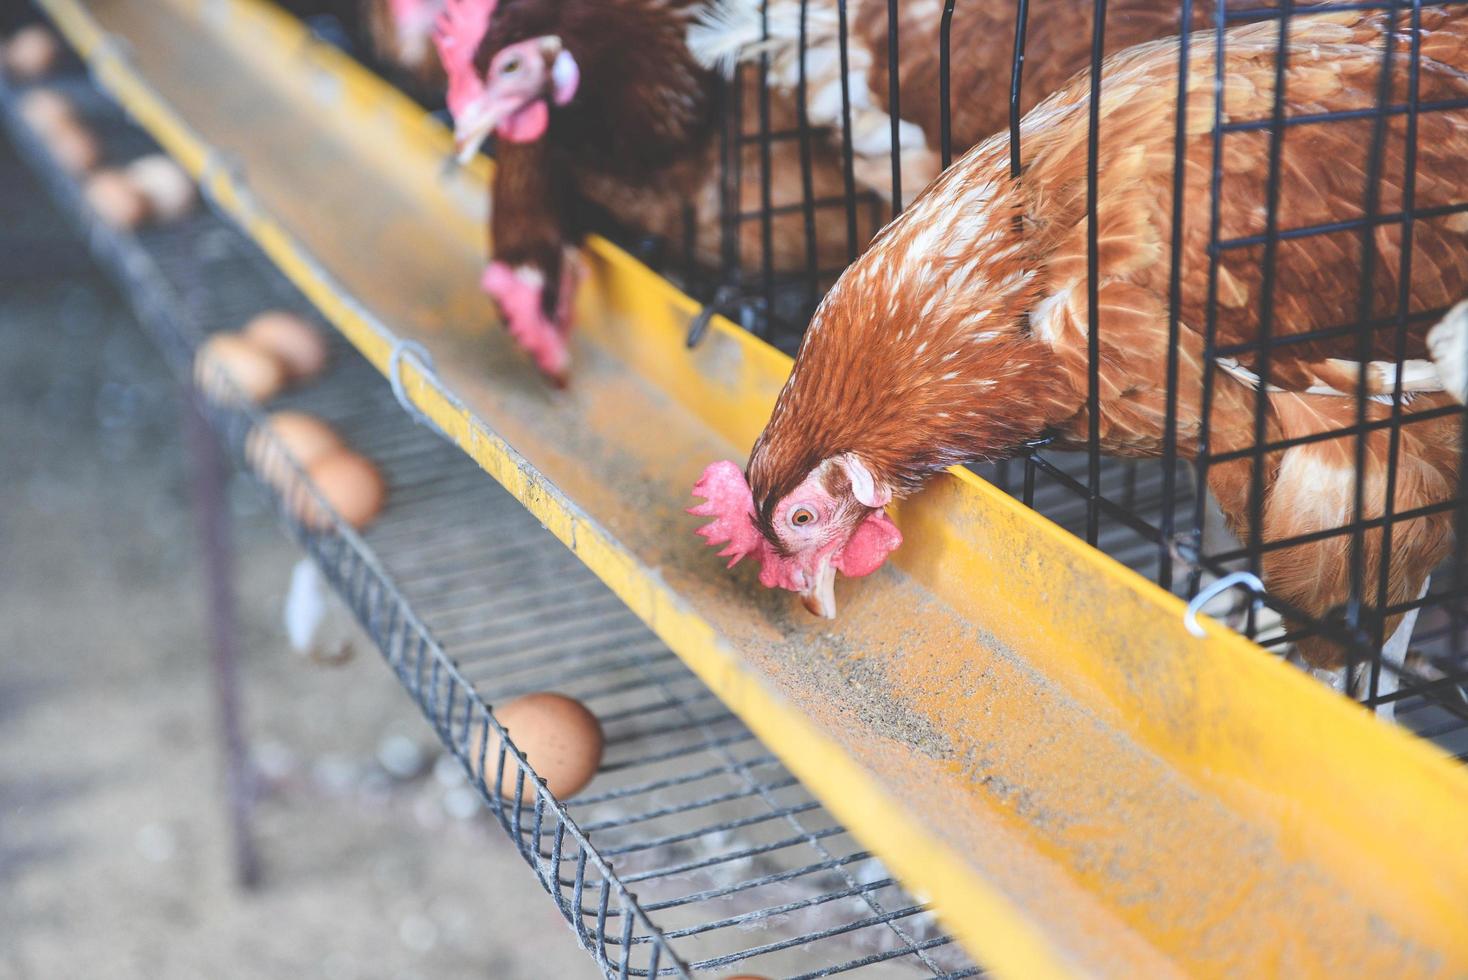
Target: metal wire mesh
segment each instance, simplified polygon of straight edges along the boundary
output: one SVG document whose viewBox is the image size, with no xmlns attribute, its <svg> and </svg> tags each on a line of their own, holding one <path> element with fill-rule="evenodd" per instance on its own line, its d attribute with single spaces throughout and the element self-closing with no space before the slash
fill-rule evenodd
<svg viewBox="0 0 1468 980">
<path fill-rule="evenodd" d="M 413 423 L 369 364 L 338 339 L 327 379 L 272 402 L 271 408 L 301 408 L 321 417 L 381 469 L 390 487 L 390 505 L 361 535 L 334 518 L 325 526 L 301 516 L 329 509 L 270 433 L 260 411 L 229 395 L 228 379 L 204 379 L 215 400 L 200 402 L 220 438 L 274 502 L 285 526 L 322 568 L 450 750 L 605 976 L 682 976 L 736 968 L 783 976 L 974 976 L 978 972 L 926 912 L 614 596 L 461 453 Z M 90 217 L 74 182 L 57 170 L 14 112 L 14 94 L 0 85 L 0 115 L 18 147 L 86 238 L 96 259 L 115 278 L 180 379 L 191 377 L 195 348 L 210 332 L 235 328 L 261 309 L 307 307 L 244 238 L 208 213 L 132 235 L 116 232 Z M 600 773 L 585 793 L 564 803 L 551 796 L 496 720 L 489 706 L 545 688 L 575 696 L 596 712 L 607 734 L 607 751 Z M 147 144 L 80 79 L 64 83 L 118 157 L 143 151 Z"/>
<path fill-rule="evenodd" d="M 1397 500 L 1406 440 L 1438 421 L 1462 415 L 1458 405 L 1414 406 L 1402 383 L 1404 361 L 1421 355 L 1420 333 L 1446 310 L 1413 302 L 1414 234 L 1468 211 L 1462 196 L 1426 207 L 1415 199 L 1421 120 L 1464 112 L 1468 97 L 1422 99 L 1422 17 L 1462 5 L 1457 0 L 1255 4 L 1184 0 L 1176 6 L 1064 0 L 1032 12 L 1028 0 L 989 5 L 799 0 L 798 4 L 760 2 L 757 55 L 743 60 L 722 87 L 719 148 L 721 252 L 716 268 L 699 262 L 690 215 L 682 242 L 661 242 L 606 229 L 699 298 L 784 349 L 794 351 L 812 309 L 843 267 L 817 244 L 841 229 L 848 262 L 865 247 L 867 233 L 910 201 L 925 178 L 906 175 L 899 152 L 879 164 L 891 174 L 886 187 L 868 171 L 858 181 L 856 111 L 874 102 L 889 112 L 892 147 L 898 147 L 901 116 L 921 122 L 944 167 L 1007 121 L 1011 177 L 1022 182 L 1027 158 L 1021 123 L 1027 110 L 1077 72 L 1086 87 L 1087 347 L 1085 451 L 1077 455 L 1017 446 L 1014 461 L 981 469 L 1004 488 L 1175 593 L 1191 598 L 1212 581 L 1242 569 L 1265 578 L 1264 611 L 1243 600 L 1226 621 L 1281 656 L 1342 665 L 1321 678 L 1461 753 L 1468 747 L 1468 657 L 1464 647 L 1464 548 L 1455 546 L 1418 596 L 1390 595 L 1408 541 L 1427 521 L 1445 514 L 1461 525 L 1468 502 L 1456 489 L 1413 507 Z M 1157 354 L 1166 387 L 1158 462 L 1119 461 L 1102 455 L 1099 284 L 1105 278 L 1097 236 L 1101 96 L 1107 89 L 1104 57 L 1136 41 L 1169 37 L 1175 48 L 1175 86 L 1158 108 L 1182 107 L 1199 57 L 1213 56 L 1211 104 L 1204 114 L 1214 159 L 1193 182 L 1208 185 L 1207 201 L 1192 215 L 1182 176 L 1172 179 L 1167 257 L 1167 348 Z M 1304 346 L 1334 342 L 1357 360 L 1376 359 L 1396 372 L 1389 392 L 1367 398 L 1365 370 L 1345 393 L 1357 407 L 1354 419 L 1290 439 L 1270 431 L 1268 396 L 1254 398 L 1247 445 L 1216 448 L 1211 407 L 1224 364 L 1251 363 L 1261 392 L 1269 388 L 1274 366 Z M 1368 106 L 1290 108 L 1285 101 L 1290 31 L 1311 16 L 1383 12 L 1375 95 Z M 1307 531 L 1264 533 L 1268 471 L 1289 450 L 1346 445 L 1360 475 L 1373 437 L 1387 441 L 1382 473 L 1354 480 L 1350 513 Z M 1289 227 L 1281 223 L 1281 173 L 1286 134 L 1355 127 L 1362 150 L 1358 213 Z M 1354 314 L 1304 330 L 1279 320 L 1281 255 L 1290 249 L 1337 248 L 1350 239 L 1360 250 L 1360 286 Z M 1270 21 L 1279 25 L 1269 110 L 1252 116 L 1226 112 L 1230 28 Z M 1182 231 L 1206 224 L 1207 307 L 1188 328 L 1203 333 L 1201 392 L 1183 389 L 1179 355 L 1188 295 L 1179 272 L 1190 259 Z M 1248 233 L 1222 232 L 1220 204 L 1225 149 L 1262 138 L 1269 148 L 1250 202 L 1262 220 Z M 1244 342 L 1220 342 L 1219 268 L 1241 254 L 1262 268 L 1255 333 Z M 1348 585 L 1310 607 L 1272 585 L 1271 567 L 1313 562 L 1322 578 L 1346 566 Z M 1207 487 L 1219 472 L 1242 464 L 1249 466 L 1247 501 L 1232 517 L 1245 539 L 1236 540 Z M 777 91 L 771 78 L 772 18 L 796 10 L 796 74 Z M 803 268 L 776 258 L 776 224 L 797 213 L 804 244 Z M 1401 154 L 1400 206 L 1383 207 L 1384 156 L 1395 146 Z M 1184 140 L 1199 118 L 1174 111 L 1173 175 L 1186 173 Z M 839 61 L 839 90 L 812 96 L 810 73 L 823 59 Z M 1410 650 L 1382 655 L 1395 622 L 1417 614 Z M 840 192 L 815 190 L 823 151 L 839 156 Z M 1201 400 L 1202 430 L 1179 443 L 1179 404 Z M 1393 269 L 1384 269 L 1377 238 L 1396 234 L 1405 244 Z M 1372 277 L 1394 279 L 1394 296 L 1384 304 L 1370 300 Z M 778 150 L 798 145 L 798 175 L 779 167 Z M 1010 45 L 1007 81 L 991 71 L 1002 43 Z M 933 71 L 905 68 L 907 58 L 936 54 Z M 1007 120 L 978 113 L 974 105 L 1002 102 Z M 795 203 L 773 204 L 777 191 L 799 182 Z M 1073 44 L 1055 44 L 1055 23 L 1073 29 Z M 840 104 L 817 120 L 810 107 L 824 98 Z M 702 337 L 706 316 L 690 328 L 690 345 Z M 1365 488 L 1374 479 L 1387 488 L 1377 501 Z M 970 70 L 978 46 L 988 75 Z M 793 103 L 792 122 L 774 121 Z"/>
<path fill-rule="evenodd" d="M 1228 621 L 1268 648 L 1296 660 L 1303 648 L 1344 664 L 1331 682 L 1461 754 L 1468 746 L 1468 654 L 1464 648 L 1464 547 L 1452 546 L 1420 598 L 1398 593 L 1413 535 L 1441 514 L 1461 525 L 1465 501 L 1457 473 L 1442 475 L 1451 488 L 1409 506 L 1401 502 L 1411 439 L 1463 414 L 1459 404 L 1405 390 L 1406 363 L 1424 356 L 1422 334 L 1447 308 L 1420 300 L 1423 229 L 1454 223 L 1468 208 L 1464 192 L 1418 201 L 1420 133 L 1432 118 L 1461 120 L 1468 98 L 1422 95 L 1424 18 L 1462 8 L 1455 0 L 1253 4 L 1182 0 L 1153 36 L 1172 37 L 1174 70 L 1159 98 L 1159 112 L 1183 105 L 1200 58 L 1207 58 L 1208 112 L 1174 111 L 1170 227 L 1157 230 L 1166 247 L 1156 266 L 1166 281 L 1166 344 L 1146 368 L 1166 378 L 1157 461 L 1120 461 L 1102 455 L 1102 345 L 1106 332 L 1097 291 L 1108 275 L 1098 242 L 1099 164 L 1104 139 L 1100 105 L 1108 87 L 1105 56 L 1138 37 L 1128 19 L 1136 4 L 1108 18 L 1108 0 L 1078 0 L 1032 9 L 1025 0 L 983 7 L 950 0 L 940 5 L 804 0 L 777 6 L 787 19 L 799 7 L 795 95 L 772 86 L 767 48 L 776 3 L 761 4 L 761 42 L 728 84 L 724 136 L 726 200 L 771 199 L 767 148 L 785 141 L 838 147 L 846 177 L 844 196 L 812 197 L 808 154 L 803 160 L 805 224 L 847 222 L 852 257 L 864 247 L 854 229 L 871 211 L 897 212 L 920 190 L 893 149 L 888 199 L 853 178 L 854 108 L 874 100 L 889 112 L 895 148 L 900 115 L 929 122 L 928 138 L 945 166 L 987 134 L 959 124 L 977 101 L 1007 99 L 1011 177 L 1022 182 L 1030 158 L 1020 121 L 1045 91 L 1033 91 L 1040 75 L 1059 85 L 1072 73 L 1088 94 L 1085 138 L 1087 369 L 1082 452 L 1017 447 L 1014 460 L 980 469 L 1008 491 L 1176 593 L 1192 598 L 1211 581 L 1238 569 L 1264 576 L 1263 613 L 1242 601 Z M 1396 380 L 1372 395 L 1363 369 L 1340 394 L 1355 413 L 1345 422 L 1289 438 L 1271 421 L 1271 396 L 1257 393 L 1244 416 L 1226 420 L 1249 433 L 1242 445 L 1222 445 L 1210 407 L 1236 364 L 1251 364 L 1257 391 L 1267 392 L 1295 351 L 1332 343 L 1333 356 L 1385 365 Z M 1378 17 L 1370 104 L 1293 106 L 1288 102 L 1289 39 L 1309 18 L 1327 14 Z M 720 309 L 791 350 L 818 296 L 840 270 L 808 261 L 804 270 L 775 272 L 768 251 L 754 264 L 732 247 L 716 277 L 685 277 Z M 1267 529 L 1274 469 L 1290 450 L 1342 447 L 1354 465 L 1348 514 L 1302 530 Z M 1337 219 L 1290 224 L 1287 144 L 1328 132 L 1350 132 L 1361 153 L 1341 166 L 1360 169 Z M 1284 283 L 1289 255 L 1343 248 L 1357 249 L 1360 276 L 1346 318 L 1301 329 L 1281 313 L 1299 278 Z M 1250 115 L 1225 105 L 1233 30 L 1244 24 L 1278 24 L 1267 111 Z M 840 63 L 839 110 L 824 124 L 806 117 L 807 68 L 833 53 L 807 46 L 807 26 L 824 17 L 835 21 Z M 1223 340 L 1220 269 L 1244 256 L 1262 272 L 1250 309 L 1258 324 L 1247 340 Z M 953 45 L 969 25 L 1008 18 L 1009 84 L 963 72 L 974 51 Z M 1258 228 L 1238 233 L 1221 203 L 1226 154 L 1260 143 L 1267 149 L 1249 199 L 1229 206 L 1258 215 Z M 1345 585 L 1320 602 L 1287 596 L 1277 584 L 1291 562 L 1313 564 L 1322 579 L 1345 568 Z M 1075 65 L 1054 65 L 1056 44 L 1027 51 L 1037 33 L 1068 17 L 1090 33 L 1068 48 L 1084 55 Z M 1245 500 L 1232 517 L 1244 540 L 1230 534 L 1208 486 L 1246 464 Z M 723 217 L 728 241 L 768 227 L 779 209 L 727 207 Z M 1186 330 L 1202 334 L 1202 391 L 1186 387 L 1178 364 Z M 1186 140 L 1201 127 L 1211 147 L 1212 165 L 1186 179 Z M 1395 623 L 1419 610 L 1409 652 L 1382 657 Z M 771 129 L 770 101 L 794 98 L 798 119 L 794 128 Z M 1181 270 L 1196 259 L 1206 264 L 1207 296 L 1192 295 Z M 1201 432 L 1179 436 L 1179 406 L 1200 401 Z M 1200 259 L 1187 251 L 1185 229 L 1207 229 Z M 935 79 L 905 65 L 935 53 Z M 862 44 L 871 64 L 863 71 L 848 70 Z"/>
</svg>

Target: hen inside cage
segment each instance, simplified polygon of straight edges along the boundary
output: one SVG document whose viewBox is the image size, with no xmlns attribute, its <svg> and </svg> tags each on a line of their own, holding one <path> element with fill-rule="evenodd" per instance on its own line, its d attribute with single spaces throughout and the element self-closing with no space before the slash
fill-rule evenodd
<svg viewBox="0 0 1468 980">
<path fill-rule="evenodd" d="M 1465 18 L 1460 4 L 1240 5 L 1138 1 L 991 4 L 731 0 L 688 8 L 687 52 L 708 77 L 703 91 L 716 123 L 705 132 L 682 216 L 634 225 L 641 252 L 719 311 L 792 351 L 814 309 L 851 259 L 881 251 L 850 277 L 885 272 L 906 283 L 850 301 L 883 330 L 880 297 L 905 291 L 932 320 L 988 302 L 1014 322 L 990 325 L 1024 338 L 1061 378 L 993 372 L 992 379 L 1039 403 L 1058 384 L 1063 408 L 1015 423 L 1030 439 L 953 441 L 1011 461 L 980 469 L 1013 494 L 1172 592 L 1188 599 L 1229 573 L 1249 573 L 1232 594 L 1208 606 L 1232 626 L 1346 693 L 1462 752 L 1467 705 L 1458 539 L 1464 317 L 1448 315 L 1468 286 L 1460 144 L 1467 117 Z M 1005 308 L 981 289 L 999 271 L 1022 284 L 1020 302 Z M 986 361 L 963 356 L 962 369 L 988 379 Z M 909 216 L 872 241 L 872 231 L 905 210 Z"/>
<path fill-rule="evenodd" d="M 1468 107 L 1462 4 L 1245 4 L 1103 0 L 986 4 L 860 0 L 719 0 L 668 6 L 645 31 L 637 65 L 603 54 L 587 31 L 617 32 L 620 9 L 546 15 L 509 1 L 493 8 L 480 51 L 509 51 L 538 31 L 582 52 L 581 96 L 561 106 L 539 144 L 498 137 L 496 187 L 521 187 L 532 173 L 567 204 L 543 214 L 496 193 L 495 252 L 522 262 L 542 255 L 549 283 L 568 265 L 521 234 L 548 225 L 567 246 L 590 228 L 606 232 L 718 312 L 793 353 L 816 309 L 859 310 L 870 360 L 904 359 L 921 373 L 965 347 L 956 373 L 975 386 L 955 399 L 976 421 L 968 432 L 934 424 L 931 439 L 954 461 L 995 460 L 980 470 L 1016 496 L 1170 591 L 1189 599 L 1227 575 L 1235 590 L 1208 606 L 1228 624 L 1354 697 L 1463 751 L 1456 732 L 1468 718 L 1457 534 L 1466 316 L 1449 314 L 1468 286 L 1460 148 Z M 912 315 L 948 338 L 928 351 L 891 342 Z M 996 339 L 1005 350 L 1027 349 L 1028 368 L 1010 371 L 977 348 Z M 888 277 L 884 288 L 821 302 L 834 283 Z M 652 119 L 633 93 L 652 89 L 672 110 Z M 421 27 L 455 4 L 425 2 Z"/>
</svg>

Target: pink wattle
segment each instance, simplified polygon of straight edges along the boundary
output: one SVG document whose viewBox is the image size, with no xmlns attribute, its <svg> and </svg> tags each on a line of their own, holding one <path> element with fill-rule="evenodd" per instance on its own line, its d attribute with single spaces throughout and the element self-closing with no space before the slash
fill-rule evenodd
<svg viewBox="0 0 1468 980">
<path fill-rule="evenodd" d="M 802 592 L 806 587 L 804 574 L 794 559 L 781 556 L 768 543 L 764 541 L 760 559 L 762 564 L 759 579 L 762 585 L 768 588 L 781 588 L 789 591 Z"/>
<path fill-rule="evenodd" d="M 544 99 L 539 99 L 510 116 L 496 128 L 500 137 L 509 141 L 519 143 L 532 142 L 541 138 L 547 129 L 549 120 L 549 109 Z"/>
<path fill-rule="evenodd" d="M 543 285 L 528 280 L 504 263 L 496 261 L 487 266 L 481 282 L 482 288 L 496 300 L 510 335 L 519 346 L 529 354 L 542 372 L 558 382 L 564 382 L 570 364 L 570 355 L 564 339 L 565 327 L 548 319 L 543 312 L 541 296 Z"/>
<path fill-rule="evenodd" d="M 846 577 L 861 577 L 872 573 L 882 566 L 890 553 L 901 545 L 903 539 L 900 531 L 883 511 L 872 511 L 857 528 L 845 546 L 833 559 L 834 566 Z"/>
</svg>

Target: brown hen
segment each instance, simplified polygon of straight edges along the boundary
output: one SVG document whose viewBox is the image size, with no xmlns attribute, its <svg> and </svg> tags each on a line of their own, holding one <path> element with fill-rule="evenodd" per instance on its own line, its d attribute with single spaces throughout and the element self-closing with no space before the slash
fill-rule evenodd
<svg viewBox="0 0 1468 980">
<path fill-rule="evenodd" d="M 944 466 L 1011 455 L 1024 441 L 1053 434 L 1063 447 L 1082 448 L 1088 436 L 1087 150 L 1089 87 L 1082 77 L 1028 113 L 1021 130 L 1025 167 L 1018 182 L 1008 176 L 1008 136 L 991 137 L 945 172 L 844 274 L 817 312 L 769 423 L 751 453 L 744 501 L 727 492 L 725 521 L 755 525 L 772 557 L 799 564 L 808 599 L 873 509 L 915 490 Z M 1188 459 L 1201 452 L 1203 372 L 1213 373 L 1209 454 L 1251 450 L 1256 398 L 1264 398 L 1264 438 L 1272 443 L 1355 425 L 1358 303 L 1363 267 L 1362 231 L 1329 227 L 1363 217 L 1373 118 L 1309 122 L 1316 113 L 1374 109 L 1388 13 L 1298 14 L 1289 24 L 1284 111 L 1293 121 L 1281 137 L 1277 251 L 1270 329 L 1277 342 L 1267 365 L 1251 354 L 1205 362 L 1210 289 L 1214 291 L 1217 344 L 1254 345 L 1264 336 L 1263 260 L 1270 136 L 1263 128 L 1226 133 L 1220 148 L 1219 238 L 1223 240 L 1216 282 L 1210 286 L 1208 259 L 1216 65 L 1212 33 L 1194 35 L 1187 90 L 1176 447 Z M 1447 105 L 1416 115 L 1415 165 L 1408 167 L 1407 113 L 1393 114 L 1387 122 L 1368 314 L 1386 322 L 1371 334 L 1367 415 L 1375 421 L 1391 415 L 1399 291 L 1407 299 L 1400 462 L 1391 494 L 1395 514 L 1453 500 L 1458 488 L 1460 419 L 1425 414 L 1450 402 L 1426 355 L 1431 314 L 1468 293 L 1468 216 L 1462 212 L 1468 165 L 1468 10 L 1456 6 L 1421 10 L 1419 91 L 1409 93 L 1407 14 L 1398 16 L 1391 98 Z M 1105 63 L 1100 111 L 1097 311 L 1100 449 L 1119 456 L 1158 457 L 1164 449 L 1178 49 L 1171 39 L 1127 50 Z M 1342 435 L 1265 454 L 1260 536 L 1265 543 L 1345 526 L 1353 520 L 1356 438 Z M 1261 571 L 1270 591 L 1316 619 L 1349 599 L 1350 534 L 1265 551 Z M 1382 531 L 1366 532 L 1364 601 L 1380 608 L 1415 601 L 1450 544 L 1451 514 L 1439 512 L 1393 523 L 1387 595 L 1377 594 Z M 1222 76 L 1224 121 L 1270 120 L 1279 25 L 1266 22 L 1228 30 Z M 1252 460 L 1248 455 L 1208 467 L 1208 483 L 1235 533 L 1248 540 Z M 1364 518 L 1379 518 L 1386 510 L 1389 431 L 1378 429 L 1367 439 Z M 1338 664 L 1340 648 L 1318 637 L 1300 640 L 1299 650 L 1312 664 Z M 1411 281 L 1402 283 L 1403 208 L 1413 213 Z M 1410 633 L 1410 615 L 1388 617 L 1385 630 Z"/>
<path fill-rule="evenodd" d="M 596 211 L 627 229 L 666 240 L 672 249 L 686 248 L 695 263 L 710 270 L 737 264 L 747 271 L 781 274 L 840 269 L 888 217 L 879 202 L 856 213 L 854 225 L 827 219 L 808 225 L 803 205 L 807 189 L 800 140 L 770 141 L 767 164 L 763 148 L 746 139 L 727 151 L 721 138 L 723 102 L 730 97 L 716 77 L 695 64 L 685 38 L 703 0 L 500 0 L 448 0 L 439 38 L 453 38 L 459 53 L 447 59 L 451 108 L 461 142 L 470 151 L 494 128 L 498 144 L 543 142 L 541 154 L 504 154 L 492 188 L 496 258 L 554 230 L 568 247 L 577 245 Z M 567 285 L 548 267 L 521 264 L 490 290 L 509 319 L 534 306 L 520 295 L 524 282 L 541 282 L 548 310 Z M 809 191 L 813 200 L 842 198 L 846 183 L 838 152 L 818 139 L 809 148 Z M 553 65 L 519 53 L 543 49 L 551 59 L 569 59 L 578 77 L 563 99 L 554 95 Z M 792 129 L 798 121 L 790 101 L 775 94 L 768 109 L 771 129 Z M 535 184 L 563 190 L 568 200 L 534 204 L 513 197 Z M 549 340 L 555 325 L 548 321 L 511 326 L 517 340 L 534 335 Z M 747 106 L 757 106 L 757 80 L 749 79 L 742 89 Z M 726 227 L 727 217 L 765 213 L 769 220 L 740 220 Z M 533 68 L 547 84 L 526 87 L 527 68 Z M 546 174 L 515 174 L 532 159 Z M 546 224 L 543 216 L 553 211 L 566 218 L 557 228 Z M 511 124 L 536 114 L 538 125 Z M 455 102 L 454 89 L 474 93 Z"/>
</svg>

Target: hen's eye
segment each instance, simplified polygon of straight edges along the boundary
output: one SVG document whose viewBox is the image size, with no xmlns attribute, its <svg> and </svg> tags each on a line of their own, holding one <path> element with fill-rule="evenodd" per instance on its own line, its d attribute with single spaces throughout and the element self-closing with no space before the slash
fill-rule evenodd
<svg viewBox="0 0 1468 980">
<path fill-rule="evenodd" d="M 803 507 L 798 507 L 791 512 L 790 521 L 794 526 L 801 527 L 811 524 L 816 518 L 814 512 L 807 508 Z"/>
</svg>

